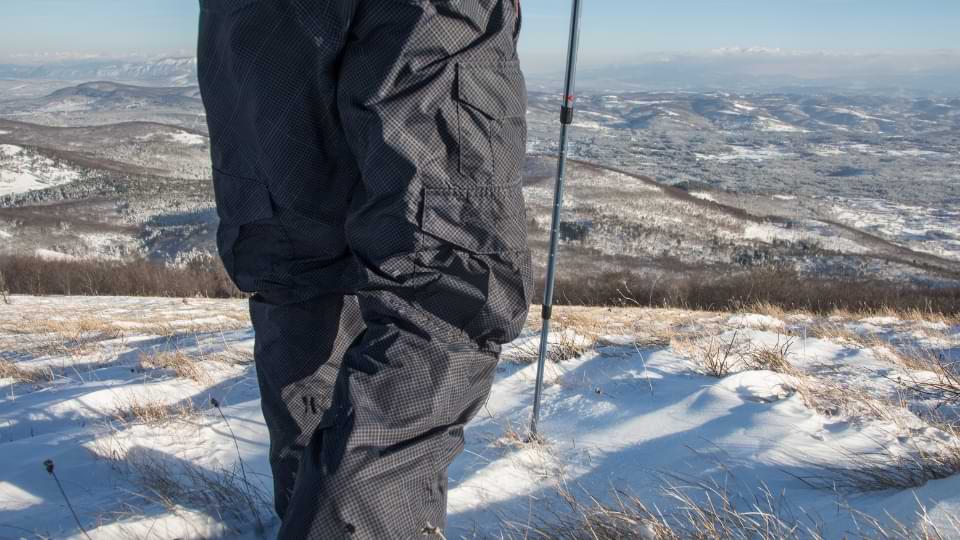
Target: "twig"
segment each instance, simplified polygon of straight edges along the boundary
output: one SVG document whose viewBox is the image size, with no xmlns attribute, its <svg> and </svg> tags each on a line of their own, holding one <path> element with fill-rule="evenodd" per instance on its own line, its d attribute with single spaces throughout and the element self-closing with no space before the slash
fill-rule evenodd
<svg viewBox="0 0 960 540">
<path fill-rule="evenodd" d="M 253 497 L 250 492 L 251 484 L 247 477 L 244 464 L 237 439 L 237 438 L 228 420 L 221 409 L 219 401 L 215 398 L 211 397 L 211 403 L 217 410 L 228 428 L 236 448 L 239 463 L 244 481 L 245 488 L 247 489 L 247 494 L 253 501 Z M 259 528 L 262 530 L 264 526 L 258 513 L 256 517 Z"/>
<path fill-rule="evenodd" d="M 238 459 L 245 482 L 249 484 L 245 471 L 244 465 L 236 436 L 229 422 L 221 409 L 219 401 L 215 398 L 211 398 L 211 404 L 216 408 L 229 430 L 235 446 L 238 455 Z"/>
<path fill-rule="evenodd" d="M 52 476 L 74 519 L 78 527 L 86 538 L 90 540 L 90 536 L 89 535 L 82 525 L 65 491 L 54 470 L 55 466 L 53 460 L 48 459 L 43 462 L 45 470 Z"/>
</svg>

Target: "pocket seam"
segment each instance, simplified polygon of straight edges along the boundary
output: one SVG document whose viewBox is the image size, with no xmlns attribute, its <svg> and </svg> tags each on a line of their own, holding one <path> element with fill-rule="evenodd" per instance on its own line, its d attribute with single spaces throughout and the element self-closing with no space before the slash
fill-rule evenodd
<svg viewBox="0 0 960 540">
<path fill-rule="evenodd" d="M 491 118 L 498 120 L 505 118 L 524 116 L 526 111 L 518 107 L 510 107 L 514 102 L 507 100 L 501 103 L 499 107 L 491 106 L 477 95 L 485 93 L 483 89 L 476 89 L 467 82 L 472 79 L 477 80 L 485 74 L 498 74 L 501 78 L 507 79 L 513 71 L 522 78 L 519 60 L 486 63 L 457 62 L 457 101 L 467 104 Z"/>
<path fill-rule="evenodd" d="M 494 62 L 457 62 L 454 95 L 457 116 L 458 170 L 460 174 L 481 183 L 491 182 L 498 175 L 500 166 L 498 157 L 497 144 L 503 137 L 504 123 L 516 119 L 526 119 L 526 102 L 525 84 L 518 60 Z"/>
<path fill-rule="evenodd" d="M 522 183 L 515 184 L 482 186 L 466 188 L 424 188 L 420 227 L 423 232 L 476 254 L 490 254 L 525 251 L 526 225 L 522 188 Z"/>
</svg>

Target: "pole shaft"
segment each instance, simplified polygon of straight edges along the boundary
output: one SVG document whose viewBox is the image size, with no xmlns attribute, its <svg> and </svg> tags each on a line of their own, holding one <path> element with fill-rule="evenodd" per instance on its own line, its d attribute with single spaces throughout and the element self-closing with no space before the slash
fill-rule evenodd
<svg viewBox="0 0 960 540">
<path fill-rule="evenodd" d="M 556 269 L 556 258 L 558 247 L 559 228 L 566 168 L 568 128 L 572 122 L 575 100 L 575 85 L 577 60 L 579 49 L 579 36 L 581 12 L 581 0 L 573 0 L 562 108 L 558 163 L 551 222 L 549 251 L 544 289 L 544 297 L 542 311 L 542 323 L 533 410 L 530 429 L 531 438 L 536 438 L 540 413 L 546 357 L 548 352 L 548 342 L 552 312 Z"/>
</svg>

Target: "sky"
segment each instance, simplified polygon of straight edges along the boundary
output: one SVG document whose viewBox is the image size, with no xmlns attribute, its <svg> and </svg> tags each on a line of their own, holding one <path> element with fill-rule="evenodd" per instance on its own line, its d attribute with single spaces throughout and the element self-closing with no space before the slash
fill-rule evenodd
<svg viewBox="0 0 960 540">
<path fill-rule="evenodd" d="M 607 64 L 623 62 L 636 56 L 661 51 L 698 51 L 729 47 L 759 47 L 814 51 L 913 51 L 960 48 L 960 0 L 583 0 L 582 60 L 586 64 Z M 198 0 L 0 0 L 0 61 L 30 61 L 42 58 L 54 59 L 91 55 L 117 56 L 138 55 L 191 55 L 195 42 Z M 570 12 L 569 2 L 560 0 L 522 0 L 525 16 L 520 55 L 530 69 L 547 69 L 562 61 Z"/>
</svg>

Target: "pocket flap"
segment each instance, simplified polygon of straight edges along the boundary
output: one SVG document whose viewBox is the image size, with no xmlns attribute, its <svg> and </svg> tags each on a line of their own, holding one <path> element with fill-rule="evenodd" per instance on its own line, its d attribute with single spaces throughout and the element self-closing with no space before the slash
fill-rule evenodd
<svg viewBox="0 0 960 540">
<path fill-rule="evenodd" d="M 479 64 L 457 63 L 457 85 L 458 99 L 472 106 L 492 118 L 497 119 L 508 117 L 523 117 L 526 113 L 525 93 L 516 89 L 525 87 L 518 61 L 487 64 Z"/>
<path fill-rule="evenodd" d="M 272 204 L 269 190 L 265 184 L 257 180 L 230 175 L 214 168 L 213 173 L 213 182 L 218 215 L 222 221 L 233 224 L 243 224 L 271 218 L 273 214 Z"/>
<path fill-rule="evenodd" d="M 526 249 L 525 211 L 521 183 L 511 185 L 458 189 L 425 189 L 421 228 L 425 232 L 476 253 L 485 254 Z"/>
</svg>

